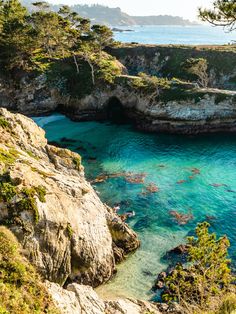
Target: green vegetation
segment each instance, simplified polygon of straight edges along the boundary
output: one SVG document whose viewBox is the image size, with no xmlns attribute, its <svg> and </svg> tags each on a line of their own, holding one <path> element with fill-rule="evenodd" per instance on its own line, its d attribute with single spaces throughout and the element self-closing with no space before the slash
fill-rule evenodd
<svg viewBox="0 0 236 314">
<path fill-rule="evenodd" d="M 74 232 L 70 223 L 68 223 L 67 226 L 66 230 L 67 230 L 68 235 L 69 239 L 71 239 L 73 235 Z"/>
<path fill-rule="evenodd" d="M 45 199 L 46 194 L 46 190 L 45 187 L 44 187 L 40 185 L 36 187 L 34 187 L 36 193 L 38 197 L 40 202 L 45 203 L 46 201 L 46 197 Z"/>
<path fill-rule="evenodd" d="M 192 74 L 184 70 L 183 66 L 187 59 L 205 59 L 207 62 L 208 68 L 207 72 L 212 74 L 219 83 L 222 75 L 233 76 L 234 70 L 236 67 L 236 52 L 235 45 L 215 46 L 183 46 L 171 45 L 151 47 L 150 46 L 136 45 L 130 46 L 126 44 L 114 49 L 109 50 L 111 54 L 118 58 L 118 60 L 124 61 L 124 63 L 129 70 L 131 75 L 137 75 L 140 70 L 140 64 L 133 62 L 138 54 L 139 55 L 146 60 L 143 71 L 145 71 L 150 75 L 159 76 L 170 79 L 175 77 L 184 81 L 191 81 L 197 79 Z M 236 81 L 231 79 L 231 84 L 234 85 Z M 211 80 L 209 86 L 212 83 Z"/>
<path fill-rule="evenodd" d="M 81 158 L 78 154 L 78 156 L 73 158 L 73 162 L 77 170 L 80 170 L 81 162 Z"/>
<path fill-rule="evenodd" d="M 201 87 L 206 88 L 208 87 L 209 81 L 208 72 L 207 74 L 208 65 L 207 60 L 203 58 L 190 58 L 185 61 L 183 65 L 183 69 L 194 76 L 196 79 L 197 77 L 197 82 Z"/>
<path fill-rule="evenodd" d="M 236 26 L 236 4 L 235 0 L 215 0 L 213 3 L 213 9 L 199 9 L 199 14 L 200 18 L 204 21 L 206 21 L 216 26 L 223 26 L 230 30 L 231 31 L 235 30 Z"/>
<path fill-rule="evenodd" d="M 167 79 L 161 78 L 155 77 L 157 76 L 150 76 L 144 73 L 139 73 L 138 76 L 133 78 L 131 76 L 129 81 L 128 79 L 128 84 L 135 90 L 145 95 L 147 95 L 151 97 L 155 97 L 158 96 L 159 90 L 160 89 L 164 89 L 166 90 L 170 88 L 170 83 Z"/>
<path fill-rule="evenodd" d="M 0 127 L 5 129 L 10 127 L 9 122 L 7 120 L 0 116 Z"/>
<path fill-rule="evenodd" d="M 38 160 L 39 159 L 32 151 L 28 150 L 25 152 L 31 157 Z"/>
<path fill-rule="evenodd" d="M 10 164 L 14 164 L 15 161 L 19 154 L 17 153 L 19 152 L 14 149 L 5 150 L 1 148 L 0 149 L 0 162 L 6 165 L 7 166 L 12 165 Z"/>
<path fill-rule="evenodd" d="M 32 266 L 20 255 L 20 247 L 17 241 L 11 232 L 6 228 L 0 225 L 0 267 L 1 271 L 0 280 L 0 313 L 8 314 L 12 313 L 17 314 L 39 314 L 43 313 L 54 314 L 60 313 L 55 308 L 51 299 L 42 283 L 41 279 Z"/>
<path fill-rule="evenodd" d="M 174 301 L 178 302 L 191 313 L 190 309 L 195 309 L 204 310 L 211 308 L 211 302 L 213 302 L 215 297 L 223 296 L 228 291 L 231 286 L 233 279 L 229 265 L 231 261 L 227 258 L 228 254 L 227 252 L 229 245 L 229 241 L 225 236 L 217 239 L 215 233 L 209 233 L 209 224 L 205 222 L 198 225 L 196 229 L 196 237 L 188 237 L 188 264 L 185 268 L 182 264 L 178 264 L 172 272 L 167 277 L 165 282 L 166 286 L 165 292 L 163 293 L 162 298 L 165 302 Z"/>
<path fill-rule="evenodd" d="M 0 65 L 7 74 L 13 76 L 21 71 L 22 73 L 35 71 L 47 73 L 49 83 L 60 89 L 63 94 L 80 97 L 90 93 L 93 85 L 97 82 L 102 81 L 112 83 L 116 74 L 120 74 L 120 68 L 114 63 L 115 59 L 103 52 L 104 47 L 113 44 L 113 33 L 108 27 L 99 25 L 91 25 L 89 20 L 81 17 L 75 12 L 71 11 L 68 6 L 63 6 L 56 12 L 51 11 L 49 5 L 44 2 L 38 2 L 34 4 L 34 10 L 30 13 L 22 6 L 18 0 L 3 0 L 0 4 Z"/>
<path fill-rule="evenodd" d="M 0 201 L 3 202 L 10 202 L 15 195 L 17 194 L 16 187 L 10 182 L 0 182 Z"/>
<path fill-rule="evenodd" d="M 20 212 L 25 211 L 29 211 L 33 213 L 34 223 L 38 223 L 39 219 L 39 215 L 37 206 L 36 197 L 38 198 L 40 202 L 46 202 L 46 191 L 45 187 L 41 186 L 34 186 L 29 188 L 25 187 L 20 188 L 18 182 L 13 181 L 8 173 L 4 173 L 4 174 L 0 176 L 0 202 L 3 202 L 5 206 L 9 212 L 9 219 L 1 223 L 11 224 L 16 222 L 16 218 L 18 217 Z"/>
</svg>

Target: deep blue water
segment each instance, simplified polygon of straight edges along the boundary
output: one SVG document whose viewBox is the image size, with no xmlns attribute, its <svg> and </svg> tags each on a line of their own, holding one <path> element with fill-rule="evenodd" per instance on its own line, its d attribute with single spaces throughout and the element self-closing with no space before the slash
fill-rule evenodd
<svg viewBox="0 0 236 314">
<path fill-rule="evenodd" d="M 236 31 L 232 32 L 233 33 L 226 32 L 220 27 L 214 27 L 207 25 L 201 25 L 197 26 L 143 26 L 117 27 L 122 29 L 128 29 L 135 30 L 132 32 L 115 32 L 115 39 L 122 42 L 134 42 L 146 44 L 192 44 L 190 45 L 204 44 L 208 45 L 213 44 L 227 44 L 236 39 Z"/>
<path fill-rule="evenodd" d="M 93 185 L 98 192 L 102 200 L 111 206 L 120 203 L 121 207 L 120 213 L 133 209 L 137 215 L 127 221 L 138 234 L 142 242 L 141 248 L 126 261 L 118 267 L 118 275 L 108 284 L 98 289 L 99 293 L 105 297 L 123 295 L 147 299 L 152 298 L 153 294 L 150 290 L 157 273 L 165 269 L 168 264 L 162 258 L 167 251 L 184 241 L 185 236 L 192 234 L 197 223 L 211 218 L 211 230 L 220 235 L 227 234 L 231 241 L 230 255 L 236 261 L 236 135 L 230 134 L 218 134 L 192 137 L 157 134 L 148 134 L 136 131 L 130 125 L 117 125 L 109 123 L 87 122 L 75 123 L 60 115 L 36 119 L 37 123 L 45 129 L 47 138 L 54 141 L 60 141 L 63 136 L 76 142 L 63 142 L 71 149 L 82 155 L 86 176 L 90 181 L 100 174 L 109 174 L 129 172 L 136 175 L 142 173 L 144 179 L 144 183 L 131 183 L 123 176 L 109 179 L 105 182 Z M 193 215 L 192 219 L 184 225 L 179 224 L 174 218 L 170 211 Z M 151 183 L 156 185 L 159 190 L 155 193 L 147 193 L 146 187 Z"/>
</svg>

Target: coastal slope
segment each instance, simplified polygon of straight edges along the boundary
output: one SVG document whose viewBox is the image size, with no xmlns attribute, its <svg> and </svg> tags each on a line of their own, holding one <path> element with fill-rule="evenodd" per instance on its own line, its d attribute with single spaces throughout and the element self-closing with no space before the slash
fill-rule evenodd
<svg viewBox="0 0 236 314">
<path fill-rule="evenodd" d="M 0 146 L 0 169 L 1 177 L 0 222 L 10 228 L 22 245 L 28 259 L 33 263 L 44 278 L 63 284 L 74 281 L 93 286 L 97 286 L 111 278 L 115 270 L 115 253 L 122 257 L 134 250 L 140 245 L 136 235 L 109 207 L 102 203 L 96 193 L 91 186 L 85 179 L 80 156 L 68 150 L 55 147 L 47 144 L 44 132 L 31 120 L 19 114 L 14 115 L 1 108 L 0 113 L 0 129 L 1 133 Z"/>
</svg>

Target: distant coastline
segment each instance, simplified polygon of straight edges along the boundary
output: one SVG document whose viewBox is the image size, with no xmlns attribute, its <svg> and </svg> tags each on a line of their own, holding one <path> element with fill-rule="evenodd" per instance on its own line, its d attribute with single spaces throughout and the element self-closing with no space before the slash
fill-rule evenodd
<svg viewBox="0 0 236 314">
<path fill-rule="evenodd" d="M 127 26 L 158 25 L 172 25 L 187 26 L 200 25 L 196 22 L 192 22 L 179 16 L 164 15 L 142 16 L 132 16 L 124 12 L 119 8 L 112 8 L 105 6 L 96 4 L 94 5 L 78 5 L 80 4 L 71 6 L 71 9 L 76 12 L 81 16 L 85 18 L 89 18 L 93 24 L 104 24 L 113 27 L 123 26 Z M 35 1 L 31 0 L 21 0 L 22 4 L 27 7 L 30 11 L 34 10 L 34 6 L 31 4 Z M 56 11 L 58 11 L 61 5 L 56 5 L 50 4 L 51 8 Z"/>
</svg>

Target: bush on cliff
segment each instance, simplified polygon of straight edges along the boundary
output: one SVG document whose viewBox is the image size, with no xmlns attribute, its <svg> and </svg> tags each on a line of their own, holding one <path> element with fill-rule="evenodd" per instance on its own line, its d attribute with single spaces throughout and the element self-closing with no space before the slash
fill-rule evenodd
<svg viewBox="0 0 236 314">
<path fill-rule="evenodd" d="M 38 314 L 43 313 L 54 314 L 59 313 L 54 306 L 52 301 L 43 284 L 39 276 L 31 265 L 22 257 L 19 244 L 13 234 L 6 228 L 0 225 L 0 313 L 8 314 L 12 313 L 17 314 Z"/>
<path fill-rule="evenodd" d="M 203 58 L 189 58 L 191 59 L 187 59 L 183 64 L 183 67 L 186 72 L 193 76 L 193 78 L 197 79 L 197 83 L 202 87 L 204 88 L 208 87 L 209 81 L 208 71 L 207 73 L 208 67 L 207 60 Z"/>
<path fill-rule="evenodd" d="M 131 84 L 134 89 L 144 94 L 153 96 L 157 96 L 159 93 L 159 89 L 169 89 L 170 87 L 170 83 L 167 79 L 161 78 L 159 78 L 155 76 L 151 76 L 141 72 L 138 75 L 138 77 L 136 77 L 130 81 Z"/>
<path fill-rule="evenodd" d="M 209 224 L 205 222 L 198 225 L 196 229 L 196 237 L 188 237 L 188 257 L 189 265 L 185 267 L 179 263 L 166 279 L 166 287 L 161 299 L 165 301 L 176 301 L 187 308 L 209 309 L 212 299 L 225 293 L 231 287 L 231 283 L 233 280 L 229 266 L 230 261 L 227 257 L 228 255 L 227 251 L 229 246 L 229 241 L 225 236 L 217 239 L 215 233 L 209 233 Z"/>
</svg>

